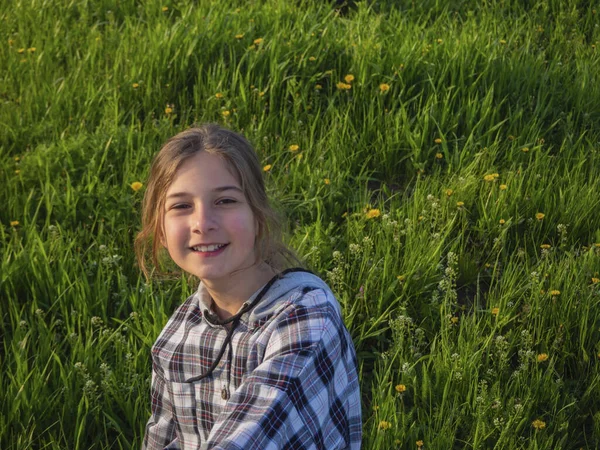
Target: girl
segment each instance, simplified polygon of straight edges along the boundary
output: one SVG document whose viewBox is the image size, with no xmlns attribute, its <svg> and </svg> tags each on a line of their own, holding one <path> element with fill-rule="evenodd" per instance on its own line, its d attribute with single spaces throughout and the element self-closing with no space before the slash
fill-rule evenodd
<svg viewBox="0 0 600 450">
<path fill-rule="evenodd" d="M 275 215 L 268 202 L 259 160 L 245 137 L 215 125 L 205 125 L 184 131 L 167 141 L 153 162 L 143 205 L 142 230 L 136 238 L 137 257 L 143 272 L 149 277 L 146 254 L 158 269 L 160 253 L 165 249 L 174 263 L 184 271 L 200 279 L 199 288 L 173 314 L 153 346 L 152 413 L 147 425 L 143 449 L 359 449 L 361 441 L 361 409 L 355 350 L 351 338 L 342 321 L 338 304 L 327 284 L 308 271 L 296 268 L 283 270 L 295 256 L 282 244 Z"/>
</svg>

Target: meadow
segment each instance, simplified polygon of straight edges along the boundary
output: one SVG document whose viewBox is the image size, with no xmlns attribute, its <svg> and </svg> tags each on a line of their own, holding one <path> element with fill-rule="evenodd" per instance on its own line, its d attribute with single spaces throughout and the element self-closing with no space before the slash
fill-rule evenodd
<svg viewBox="0 0 600 450">
<path fill-rule="evenodd" d="M 197 287 L 187 278 L 143 279 L 132 253 L 147 172 L 153 156 L 167 138 L 195 123 L 215 122 L 243 132 L 257 148 L 273 203 L 287 221 L 287 240 L 309 267 L 329 282 L 338 298 L 358 353 L 363 394 L 364 449 L 600 449 L 600 3 L 574 0 L 370 1 L 343 6 L 316 0 L 270 0 L 263 2 L 156 0 L 6 0 L 0 18 L 0 449 L 138 449 L 150 411 L 151 346 L 173 310 Z"/>
</svg>

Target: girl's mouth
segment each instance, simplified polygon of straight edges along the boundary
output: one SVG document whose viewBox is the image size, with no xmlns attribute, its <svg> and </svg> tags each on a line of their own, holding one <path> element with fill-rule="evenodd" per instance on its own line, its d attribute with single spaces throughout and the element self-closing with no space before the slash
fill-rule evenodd
<svg viewBox="0 0 600 450">
<path fill-rule="evenodd" d="M 221 253 L 228 244 L 211 244 L 209 245 L 201 245 L 190 247 L 194 252 L 202 254 L 204 256 L 214 256 Z"/>
</svg>

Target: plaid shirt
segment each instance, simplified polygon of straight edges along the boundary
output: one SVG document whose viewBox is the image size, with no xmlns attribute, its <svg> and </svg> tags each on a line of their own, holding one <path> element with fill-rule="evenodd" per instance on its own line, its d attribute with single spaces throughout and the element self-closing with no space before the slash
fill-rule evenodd
<svg viewBox="0 0 600 450">
<path fill-rule="evenodd" d="M 359 449 L 361 444 L 361 409 L 355 350 L 351 338 L 342 321 L 338 304 L 326 284 L 313 274 L 293 272 L 278 278 L 255 307 L 242 315 L 228 343 L 226 339 L 228 331 L 210 311 L 210 299 L 203 285 L 178 308 L 168 322 L 153 347 L 152 414 L 146 428 L 143 449 L 152 449 Z M 222 350 L 224 355 L 208 377 L 195 381 L 208 371 Z M 251 302 L 259 294 L 254 294 L 246 304 Z"/>
</svg>

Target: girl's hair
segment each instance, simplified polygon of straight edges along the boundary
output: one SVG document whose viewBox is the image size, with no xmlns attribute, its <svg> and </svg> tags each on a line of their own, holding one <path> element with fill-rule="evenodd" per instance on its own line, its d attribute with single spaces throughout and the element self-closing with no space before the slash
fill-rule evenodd
<svg viewBox="0 0 600 450">
<path fill-rule="evenodd" d="M 155 157 L 152 165 L 142 206 L 142 228 L 135 240 L 135 247 L 138 263 L 146 278 L 150 278 L 151 272 L 155 271 L 159 274 L 166 274 L 161 270 L 160 258 L 164 240 L 163 222 L 166 192 L 174 180 L 177 171 L 185 161 L 195 154 L 203 151 L 221 157 L 238 180 L 258 224 L 258 231 L 255 243 L 257 262 L 263 260 L 278 272 L 292 263 L 298 265 L 300 262 L 294 252 L 282 243 L 281 224 L 275 212 L 271 207 L 266 194 L 262 171 L 259 160 L 251 144 L 241 135 L 215 124 L 205 124 L 181 132 L 168 140 Z M 148 265 L 149 259 L 152 264 L 152 271 Z"/>
</svg>

